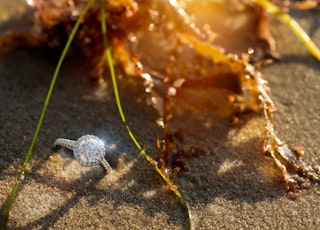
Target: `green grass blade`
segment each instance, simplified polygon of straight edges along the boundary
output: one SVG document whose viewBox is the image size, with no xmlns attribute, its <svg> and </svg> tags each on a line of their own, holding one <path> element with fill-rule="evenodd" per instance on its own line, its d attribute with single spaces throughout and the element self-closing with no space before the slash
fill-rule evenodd
<svg viewBox="0 0 320 230">
<path fill-rule="evenodd" d="M 50 100 L 57 78 L 59 72 L 63 62 L 72 42 L 79 27 L 84 17 L 93 4 L 94 4 L 95 0 L 91 0 L 86 6 L 80 15 L 75 24 L 73 28 L 66 44 L 63 50 L 56 67 L 50 84 L 44 104 L 42 108 L 41 114 L 37 124 L 37 126 L 32 139 L 30 146 L 20 170 L 14 186 L 10 194 L 7 205 L 6 205 L 0 225 L 0 229 L 5 229 L 9 217 L 9 213 L 13 203 L 16 194 L 20 184 L 24 177 L 24 173 L 27 165 L 30 159 L 33 150 L 45 116 L 46 110 Z"/>
<path fill-rule="evenodd" d="M 188 216 L 188 223 L 190 230 L 192 227 L 191 216 L 189 207 L 183 196 L 178 189 L 174 184 L 158 167 L 156 163 L 150 156 L 142 147 L 132 132 L 126 120 L 122 107 L 117 84 L 116 76 L 113 63 L 110 46 L 108 45 L 107 36 L 107 29 L 105 19 L 105 11 L 104 0 L 101 0 L 101 26 L 105 51 L 106 58 L 108 62 L 115 96 L 117 107 L 122 121 L 130 137 L 138 149 L 143 155 L 145 158 L 151 165 L 154 169 L 164 180 L 168 184 L 170 188 L 178 198 L 185 208 L 187 212 Z"/>
<path fill-rule="evenodd" d="M 272 13 L 276 15 L 292 30 L 308 49 L 311 54 L 319 61 L 320 61 L 320 50 L 306 33 L 293 18 L 289 15 L 285 13 L 281 12 L 281 10 L 275 5 L 269 1 L 267 0 L 256 0 L 256 2 L 265 8 Z"/>
</svg>

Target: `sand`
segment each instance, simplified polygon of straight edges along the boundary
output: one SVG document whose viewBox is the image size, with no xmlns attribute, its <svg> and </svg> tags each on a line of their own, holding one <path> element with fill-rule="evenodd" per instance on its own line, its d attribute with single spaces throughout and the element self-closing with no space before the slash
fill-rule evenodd
<svg viewBox="0 0 320 230">
<path fill-rule="evenodd" d="M 7 229 L 188 229 L 187 216 L 183 207 L 135 147 L 129 138 L 117 112 L 110 80 L 99 86 L 88 84 L 82 62 L 73 58 L 66 61 L 60 74 L 27 170 L 11 211 Z M 190 114 L 177 120 L 177 124 L 183 125 L 187 134 L 191 137 L 188 144 L 204 146 L 208 154 L 185 160 L 189 171 L 182 171 L 175 180 L 190 207 L 194 229 L 318 229 L 320 224 L 320 187 L 315 184 L 303 191 L 300 198 L 292 200 L 287 197 L 281 178 L 271 159 L 263 155 L 261 146 L 263 141 L 264 123 L 262 114 L 249 115 L 239 127 L 231 127 L 225 122 L 218 122 L 204 112 L 201 116 Z M 0 54 L 0 203 L 2 207 L 13 187 L 22 162 L 30 144 L 58 57 L 38 52 L 19 50 Z M 285 25 L 273 18 L 272 28 L 282 60 L 261 70 L 272 88 L 272 95 L 279 109 L 276 115 L 276 128 L 280 136 L 293 146 L 304 146 L 308 162 L 319 163 L 319 137 L 320 119 L 319 115 L 320 65 Z M 124 110 L 130 126 L 144 148 L 153 156 L 157 151 L 155 140 L 161 136 L 161 131 L 154 122 L 158 116 L 156 111 L 146 104 L 146 97 L 141 80 L 122 78 L 118 83 Z M 72 157 L 72 153 L 63 149 L 53 150 L 52 145 L 57 137 L 75 139 L 85 134 L 99 135 L 110 148 L 107 158 L 114 170 L 106 176 L 99 166 L 89 168 L 83 167 Z M 0 33 L 10 28 L 18 29 L 31 25 L 30 13 L 21 0 L 0 2 Z M 320 47 L 319 11 L 292 12 L 296 19 Z"/>
</svg>

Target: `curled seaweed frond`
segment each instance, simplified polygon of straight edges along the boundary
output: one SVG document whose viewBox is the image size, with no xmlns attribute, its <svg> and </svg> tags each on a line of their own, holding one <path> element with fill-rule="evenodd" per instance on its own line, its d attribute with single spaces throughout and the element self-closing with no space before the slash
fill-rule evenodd
<svg viewBox="0 0 320 230">
<path fill-rule="evenodd" d="M 172 153 L 178 151 L 174 139 L 174 134 L 170 127 L 170 121 L 173 115 L 172 111 L 176 104 L 182 91 L 191 86 L 196 88 L 197 84 L 209 86 L 215 88 L 223 88 L 227 89 L 225 96 L 231 99 L 229 108 L 227 103 L 220 105 L 225 109 L 217 110 L 216 113 L 235 119 L 249 111 L 257 111 L 262 108 L 264 112 L 266 127 L 266 133 L 263 150 L 266 154 L 271 156 L 277 166 L 281 171 L 289 197 L 295 198 L 299 196 L 301 189 L 307 188 L 310 182 L 320 183 L 320 172 L 318 168 L 314 167 L 303 161 L 302 156 L 303 150 L 293 150 L 283 141 L 277 136 L 275 130 L 273 122 L 273 114 L 277 109 L 270 95 L 270 89 L 267 84 L 267 81 L 263 79 L 261 74 L 256 67 L 248 62 L 249 56 L 244 54 L 241 59 L 233 55 L 225 55 L 222 50 L 217 47 L 187 34 L 179 33 L 180 42 L 190 45 L 198 55 L 208 57 L 211 61 L 211 65 L 218 65 L 219 69 L 214 74 L 210 71 L 210 75 L 198 75 L 196 80 L 189 76 L 184 78 L 181 86 L 174 87 L 175 80 L 160 81 L 166 77 L 155 77 L 160 74 L 153 75 L 144 73 L 145 77 L 150 83 L 148 84 L 153 95 L 162 95 L 162 100 L 158 100 L 153 103 L 161 108 L 161 125 L 164 130 L 164 137 L 159 146 L 162 148 L 161 161 L 162 171 L 174 173 L 176 167 L 172 163 L 174 160 Z M 220 76 L 223 76 L 223 85 L 216 79 Z M 174 88 L 174 93 L 170 93 L 169 88 Z M 191 73 L 192 68 L 187 72 Z M 160 85 L 162 90 L 158 90 Z"/>
<path fill-rule="evenodd" d="M 310 182 L 320 183 L 320 174 L 319 167 L 314 167 L 309 164 L 304 162 L 302 158 L 304 154 L 303 148 L 299 147 L 298 149 L 294 150 L 288 146 L 285 142 L 278 137 L 275 130 L 273 122 L 274 113 L 277 109 L 270 96 L 270 90 L 265 80 L 263 80 L 260 73 L 256 73 L 253 75 L 258 85 L 258 89 L 260 93 L 259 98 L 263 106 L 263 110 L 265 119 L 265 130 L 266 128 L 265 139 L 263 145 L 263 149 L 264 153 L 271 156 L 274 161 L 276 165 L 280 170 L 282 174 L 289 197 L 296 198 L 300 195 L 301 189 L 309 187 Z"/>
</svg>

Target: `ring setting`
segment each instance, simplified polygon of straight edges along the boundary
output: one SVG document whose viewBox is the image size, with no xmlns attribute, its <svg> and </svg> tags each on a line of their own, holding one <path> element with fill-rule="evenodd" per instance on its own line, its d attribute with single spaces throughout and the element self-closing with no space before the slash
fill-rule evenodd
<svg viewBox="0 0 320 230">
<path fill-rule="evenodd" d="M 106 173 L 111 171 L 112 169 L 110 165 L 105 158 L 106 150 L 105 146 L 102 140 L 96 136 L 92 135 L 84 135 L 76 141 L 63 138 L 57 138 L 52 147 L 56 148 L 58 146 L 64 147 L 73 150 L 74 157 L 80 164 L 84 166 L 89 167 L 99 164 L 102 166 Z"/>
</svg>

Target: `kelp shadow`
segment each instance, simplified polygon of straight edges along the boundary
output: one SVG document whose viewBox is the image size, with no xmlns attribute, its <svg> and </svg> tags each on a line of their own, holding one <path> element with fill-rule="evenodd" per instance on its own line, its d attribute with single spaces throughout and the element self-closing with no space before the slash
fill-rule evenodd
<svg viewBox="0 0 320 230">
<path fill-rule="evenodd" d="M 87 209 L 88 213 L 96 211 L 96 207 L 104 209 L 104 205 L 110 209 L 108 202 L 111 202 L 113 212 L 117 213 L 117 209 L 125 207 L 139 206 L 143 211 L 144 215 L 152 218 L 156 217 L 158 213 L 164 213 L 168 219 L 168 224 L 182 225 L 182 228 L 186 229 L 186 217 L 183 207 L 179 202 L 165 186 L 162 182 L 160 177 L 156 174 L 143 158 L 138 156 L 130 156 L 134 158 L 128 160 L 124 164 L 129 164 L 132 160 L 136 163 L 113 185 L 105 187 L 104 184 L 108 179 L 108 174 L 105 179 L 102 169 L 97 168 L 93 168 L 78 179 L 71 182 L 62 181 L 49 175 L 45 176 L 38 174 L 38 170 L 43 166 L 44 162 L 38 162 L 26 176 L 28 176 L 37 183 L 58 189 L 63 193 L 72 193 L 72 197 L 49 213 L 21 227 L 15 226 L 15 229 L 29 229 L 35 227 L 43 229 L 55 226 L 70 212 L 79 205 L 80 200 L 84 199 L 88 202 L 87 207 L 80 206 Z M 259 165 L 266 162 L 258 160 L 258 156 L 251 159 L 249 155 L 256 151 L 252 146 L 257 146 L 258 140 L 252 140 L 240 147 L 231 148 L 225 149 L 229 152 L 233 152 L 235 154 L 223 154 L 219 160 L 215 153 L 197 158 L 195 164 L 201 164 L 201 167 L 192 168 L 187 174 L 182 173 L 176 180 L 188 201 L 190 205 L 207 204 L 212 203 L 212 200 L 217 197 L 223 197 L 229 200 L 237 200 L 251 203 L 270 198 L 280 196 L 285 194 L 277 192 L 270 195 L 269 184 L 260 181 L 266 175 L 260 175 L 258 171 Z M 244 166 L 238 167 L 226 172 L 222 176 L 217 173 L 219 167 L 226 161 L 231 162 L 235 160 L 242 160 L 247 162 Z M 121 170 L 117 164 L 113 164 L 115 171 Z M 248 172 L 252 172 L 255 176 L 248 178 Z M 64 160 L 75 161 L 72 157 Z M 194 165 L 194 161 L 192 158 L 189 163 Z M 92 220 L 90 222 L 93 226 L 96 222 Z M 282 186 L 273 185 L 277 189 Z M 113 217 L 110 217 L 110 222 L 114 221 Z M 212 165 L 212 158 L 216 161 Z M 51 171 L 50 173 L 60 173 Z M 248 149 L 251 150 L 245 154 Z M 147 195 L 149 193 L 149 189 L 151 196 Z M 49 157 L 46 161 L 50 161 Z M 160 227 L 163 223 L 159 223 Z"/>
<path fill-rule="evenodd" d="M 92 172 L 85 173 L 80 179 L 68 183 L 63 181 L 59 181 L 51 176 L 41 176 L 37 172 L 42 166 L 44 162 L 39 162 L 28 175 L 36 182 L 51 187 L 55 187 L 63 192 L 73 192 L 72 197 L 68 199 L 65 203 L 44 216 L 21 227 L 14 227 L 17 229 L 29 229 L 33 227 L 39 227 L 43 229 L 55 226 L 69 212 L 77 206 L 82 199 L 86 199 L 88 203 L 87 207 L 89 213 L 92 207 L 98 207 L 104 210 L 104 204 L 110 209 L 108 202 L 112 201 L 112 212 L 116 213 L 119 208 L 126 207 L 139 206 L 143 211 L 144 215 L 152 218 L 156 217 L 158 213 L 164 213 L 168 219 L 168 224 L 182 225 L 182 228 L 186 229 L 186 217 L 183 207 L 179 202 L 162 183 L 161 178 L 157 175 L 142 157 L 132 155 L 133 159 L 129 159 L 124 165 L 129 164 L 132 160 L 135 162 L 125 175 L 117 180 L 116 186 L 102 186 L 108 179 L 107 175 L 105 180 L 102 169 L 92 168 Z M 275 198 L 279 196 L 284 196 L 285 192 L 280 184 L 273 179 L 268 181 L 265 177 L 270 175 L 261 174 L 260 167 L 266 163 L 270 163 L 269 167 L 273 167 L 270 161 L 261 161 L 259 154 L 253 157 L 251 156 L 259 150 L 260 142 L 256 139 L 252 139 L 240 146 L 222 149 L 219 156 L 215 153 L 188 160 L 189 165 L 194 165 L 190 171 L 186 173 L 184 172 L 176 178 L 176 181 L 188 201 L 189 205 L 210 204 L 215 198 L 220 197 L 230 200 L 237 200 L 241 202 L 245 202 L 254 203 L 262 200 Z M 236 161 L 242 161 L 245 163 L 219 174 L 219 169 L 226 162 L 233 162 Z M 121 170 L 117 164 L 113 163 L 114 171 Z M 220 143 L 222 148 L 227 143 Z M 114 221 L 112 216 L 109 221 Z M 93 219 L 90 223 L 95 224 Z M 252 177 L 247 176 L 251 173 Z M 149 193 L 153 195 L 144 195 Z M 160 226 L 165 223 L 159 223 Z M 222 151 L 226 151 L 224 155 Z M 71 158 L 69 160 L 76 161 Z"/>
<path fill-rule="evenodd" d="M 45 229 L 61 224 L 66 215 L 78 215 L 78 212 L 88 217 L 79 217 L 74 225 L 76 227 L 80 218 L 91 223 L 82 223 L 78 226 L 89 226 L 103 224 L 110 227 L 114 224 L 118 226 L 125 222 L 127 227 L 131 225 L 135 226 L 134 223 L 129 223 L 124 214 L 122 217 L 122 222 L 119 223 L 119 218 L 115 217 L 119 212 L 123 212 L 123 209 L 131 209 L 136 206 L 146 216 L 153 218 L 157 215 L 165 212 L 169 222 L 159 223 L 159 227 L 168 224 L 172 224 L 187 229 L 186 221 L 187 217 L 182 206 L 169 190 L 162 188 L 166 185 L 161 184 L 161 178 L 152 172 L 153 170 L 140 156 L 139 159 L 133 159 L 126 161 L 129 165 L 131 161 L 135 161 L 129 171 L 120 178 L 116 178 L 116 182 L 112 181 L 115 175 L 112 173 L 106 176 L 101 168 L 95 167 L 86 172 L 79 179 L 73 180 L 68 182 L 62 179 L 58 179 L 51 175 L 42 175 L 37 172 L 43 167 L 44 162 L 39 162 L 28 174 L 29 180 L 47 187 L 54 188 L 67 196 L 68 192 L 72 194 L 67 201 L 57 207 L 48 213 L 22 226 L 19 224 L 15 226 L 9 222 L 8 228 L 21 229 L 27 229 L 36 228 Z M 107 221 L 101 223 L 101 220 L 93 218 L 95 212 L 100 214 Z M 140 214 L 136 214 L 138 219 L 144 219 Z M 27 186 L 27 183 L 23 183 L 20 190 Z M 88 203 L 84 205 L 79 200 L 84 200 Z M 113 165 L 115 171 L 119 170 L 117 166 Z M 97 209 L 102 210 L 110 209 L 108 211 L 97 211 Z M 73 158 L 63 160 L 75 161 Z M 49 174 L 56 173 L 62 173 L 50 171 Z M 42 191 L 37 190 L 40 196 Z M 26 196 L 32 196 L 32 194 L 26 194 Z M 113 215 L 107 215 L 110 211 Z M 111 179 L 111 186 L 104 186 L 110 184 Z M 155 185 L 155 181 L 160 182 Z M 147 190 L 151 190 L 150 195 Z M 102 213 L 107 213 L 104 217 Z M 131 213 L 132 217 L 136 213 Z M 32 212 L 31 208 L 28 212 Z M 36 204 L 30 206 L 37 206 Z"/>
<path fill-rule="evenodd" d="M 180 186 L 186 196 L 188 201 L 194 205 L 208 205 L 212 203 L 215 198 L 222 198 L 231 201 L 243 202 L 250 204 L 266 200 L 276 199 L 279 197 L 286 196 L 286 190 L 280 175 L 271 159 L 267 158 L 263 155 L 261 147 L 261 139 L 255 138 L 235 147 L 228 147 L 226 146 L 224 150 L 220 149 L 211 156 L 205 156 L 202 160 L 198 160 L 195 163 L 191 162 L 192 170 L 188 174 L 182 176 L 181 181 L 176 181 L 180 185 L 185 184 L 188 186 Z M 192 191 L 190 194 L 186 191 Z"/>
<path fill-rule="evenodd" d="M 0 174 L 15 161 L 23 157 L 25 154 L 32 137 L 32 133 L 36 126 L 36 122 L 39 115 L 46 91 L 51 79 L 47 73 L 54 69 L 41 53 L 37 58 L 34 54 L 23 51 L 17 51 L 0 55 L 0 70 L 1 74 L 0 79 L 1 83 L 0 98 L 1 102 L 0 107 L 2 112 L 0 113 L 2 145 L 3 150 L 0 155 Z M 16 163 L 21 165 L 21 162 Z"/>
<path fill-rule="evenodd" d="M 183 128 L 186 133 L 186 146 L 195 146 L 202 150 L 204 154 L 199 153 L 197 157 L 181 157 L 185 162 L 188 171 L 183 171 L 177 176 L 176 181 L 188 201 L 193 205 L 202 204 L 209 204 L 217 197 L 223 197 L 228 200 L 236 200 L 242 202 L 253 203 L 265 200 L 274 199 L 280 196 L 285 196 L 286 192 L 284 184 L 278 171 L 271 158 L 264 155 L 262 147 L 263 143 L 264 124 L 263 115 L 260 113 L 243 116 L 241 124 L 235 126 L 230 124 L 228 119 L 215 116 L 208 117 L 208 114 L 203 117 L 198 112 L 193 115 L 188 114 L 185 118 L 181 117 L 175 119 L 180 119 L 179 124 L 186 124 Z M 209 122 L 211 127 L 206 127 Z"/>
<path fill-rule="evenodd" d="M 208 156 L 201 156 L 196 159 L 188 159 L 187 164 L 192 167 L 188 173 L 183 172 L 176 179 L 190 204 L 208 204 L 216 197 L 223 197 L 229 200 L 238 200 L 252 203 L 266 199 L 284 195 L 283 187 L 273 179 L 269 181 L 265 179 L 267 175 L 258 170 L 264 162 L 273 167 L 273 163 L 266 160 L 259 162 L 262 156 L 261 143 L 257 137 L 234 146 L 229 146 L 228 135 L 231 128 L 225 128 L 225 122 L 220 126 L 210 128 L 218 133 L 213 136 Z M 49 105 L 58 111 L 49 111 L 44 130 L 40 135 L 40 146 L 46 150 L 51 149 L 47 145 L 59 135 L 65 135 L 71 138 L 89 132 L 94 128 L 96 133 L 101 133 L 110 128 L 105 110 L 100 109 L 106 104 L 92 100 L 85 104 L 81 95 L 90 94 L 90 87 L 84 90 L 76 86 L 80 79 L 76 76 L 65 76 L 57 86 L 61 95 L 60 100 L 52 99 L 57 102 Z M 145 213 L 152 216 L 159 212 L 167 212 L 170 221 L 176 221 L 170 211 L 170 207 L 155 206 L 154 212 L 150 213 L 149 199 L 145 198 L 135 199 L 131 193 L 142 193 L 141 183 L 145 183 L 145 177 L 139 177 L 139 183 L 135 183 L 125 192 L 121 189 L 113 189 L 110 196 L 116 200 L 115 208 L 124 204 L 144 206 Z M 131 103 L 136 91 L 126 91 L 125 85 L 120 84 L 120 88 L 124 87 L 121 91 L 127 102 L 123 103 L 132 128 L 144 143 L 152 141 L 151 136 L 145 136 L 146 132 L 140 128 L 155 124 L 151 122 L 147 125 L 143 122 L 130 122 L 132 117 L 138 113 L 145 113 L 153 110 L 143 103 Z M 30 223 L 26 227 L 41 225 L 52 218 L 56 222 L 60 213 L 65 213 L 79 202 L 83 194 L 79 192 L 65 204 L 35 222 Z M 150 175 L 157 174 L 151 170 L 147 171 L 134 165 L 126 176 L 121 179 L 124 184 L 136 177 L 135 172 L 146 173 Z M 117 141 L 132 143 L 129 139 L 125 138 L 126 132 L 121 130 L 122 124 L 119 122 L 111 126 L 111 130 L 115 133 L 120 133 L 121 137 Z M 89 189 L 94 195 L 90 202 L 93 205 L 97 204 L 105 191 L 94 188 Z M 236 163 L 236 166 L 222 173 L 218 173 L 224 166 L 226 162 Z M 157 176 L 152 176 L 150 184 L 156 183 L 161 184 L 161 179 Z M 111 117 L 117 117 L 117 111 L 112 109 L 106 113 Z M 87 185 L 94 187 L 101 178 L 97 177 Z M 74 100 L 73 106 L 65 105 L 63 99 Z M 124 194 L 120 199 L 116 199 L 119 193 Z M 68 114 L 70 110 L 78 111 L 73 114 Z M 42 160 L 47 160 L 49 156 L 45 156 Z M 165 204 L 158 199 L 157 203 Z M 49 227 L 45 223 L 42 228 Z M 116 139 L 117 135 L 110 135 Z M 252 172 L 252 177 L 247 176 Z M 131 151 L 132 147 L 126 147 Z M 203 135 L 207 135 L 205 130 Z M 141 157 L 140 161 L 145 161 Z M 151 112 L 155 116 L 155 112 Z"/>
<path fill-rule="evenodd" d="M 43 126 L 30 162 L 31 172 L 29 170 L 25 173 L 25 177 L 38 181 L 42 184 L 59 187 L 67 192 L 69 187 L 75 187 L 79 189 L 79 192 L 63 205 L 55 210 L 51 213 L 21 228 L 27 229 L 33 226 L 42 226 L 42 228 L 47 228 L 49 223 L 54 223 L 59 218 L 60 214 L 67 212 L 70 208 L 77 204 L 81 196 L 82 187 L 81 180 L 67 185 L 55 180 L 51 178 L 44 178 L 36 174 L 38 170 L 45 162 L 50 161 L 50 154 L 53 141 L 58 137 L 63 136 L 67 138 L 76 138 L 83 134 L 90 133 L 98 135 L 108 142 L 108 144 L 115 144 L 119 146 L 118 151 L 130 152 L 127 155 L 134 158 L 138 154 L 127 134 L 118 116 L 118 112 L 116 108 L 114 100 L 110 95 L 112 93 L 109 81 L 104 82 L 108 85 L 102 91 L 109 91 L 101 94 L 100 96 L 101 86 L 93 86 L 88 83 L 85 76 L 79 76 L 80 68 L 81 64 L 70 61 L 74 64 L 66 63 L 67 67 L 58 80 Z M 29 82 L 35 82 L 32 84 L 37 84 L 38 80 L 39 74 L 33 74 L 19 81 L 20 75 L 9 83 L 10 89 L 17 89 L 13 93 L 18 93 L 30 92 Z M 143 93 L 141 86 L 137 89 L 130 82 L 128 88 L 133 89 L 130 94 L 123 96 L 130 101 L 129 105 L 125 110 L 129 109 L 128 114 L 132 115 L 141 110 L 141 107 L 145 108 L 145 98 L 132 98 L 131 94 L 138 90 Z M 27 146 L 23 146 L 20 151 L 20 154 L 4 159 L 1 173 L 7 178 L 6 171 L 13 165 L 16 160 L 21 158 Z M 134 204 L 147 206 L 148 199 L 135 199 L 129 191 L 128 194 L 123 194 L 123 198 L 128 197 Z M 45 83 L 36 86 L 41 90 L 34 89 L 33 96 L 40 98 L 44 96 L 37 96 L 40 90 L 45 92 L 47 86 Z M 10 102 L 13 104 L 25 103 L 28 108 L 30 101 L 23 102 L 29 97 L 20 98 L 17 96 L 10 98 L 19 100 Z M 38 114 L 42 103 L 40 99 L 30 103 L 32 104 L 39 103 L 38 108 L 33 111 L 35 118 Z M 142 117 L 151 117 L 155 115 L 155 111 L 149 110 L 145 110 Z M 98 178 L 93 178 L 89 187 L 93 187 L 102 178 L 98 174 Z M 113 190 L 111 197 L 122 194 L 122 190 L 118 188 Z M 30 122 L 24 122 L 25 127 L 21 130 L 28 130 L 33 123 L 27 119 Z M 29 181 L 28 178 L 19 190 L 19 196 L 23 196 L 22 190 Z M 117 161 L 117 154 L 111 158 L 111 164 Z M 121 198 L 116 207 L 128 201 Z M 15 139 L 20 137 L 8 135 L 8 140 L 13 142 L 12 138 Z M 104 191 L 92 189 L 92 193 L 100 194 Z M 160 177 L 154 178 L 152 177 L 151 181 L 157 180 L 162 186 Z M 138 193 L 142 193 L 141 189 L 138 185 L 135 190 Z M 148 136 L 142 129 L 139 136 Z M 19 53 L 23 56 L 21 62 L 23 64 L 25 52 Z M 152 204 L 156 207 L 155 203 L 161 203 L 161 198 L 158 201 Z M 39 62 L 33 61 L 32 63 L 39 65 Z M 178 201 L 172 201 L 178 203 L 174 206 L 179 206 Z M 144 118 L 143 125 L 147 125 Z M 166 210 L 170 210 L 170 207 L 165 207 Z M 141 129 L 141 127 L 136 127 L 135 129 Z M 146 167 L 152 171 L 147 164 Z M 40 69 L 46 66 L 39 66 Z M 127 182 L 130 179 L 123 179 Z M 139 160 L 144 162 L 144 158 Z M 137 178 L 143 178 L 141 175 Z M 93 199 L 99 200 L 99 197 Z"/>
<path fill-rule="evenodd" d="M 68 201 L 48 214 L 20 228 L 27 229 L 33 226 L 41 226 L 45 228 L 52 226 L 66 213 L 73 207 L 78 204 L 80 199 L 84 197 L 82 179 L 67 185 L 48 177 L 37 176 L 37 171 L 43 163 L 49 161 L 53 142 L 57 137 L 76 138 L 84 134 L 90 133 L 106 137 L 109 143 L 116 142 L 119 152 L 126 152 L 129 158 L 135 159 L 138 153 L 128 137 L 117 112 L 112 95 L 110 92 L 97 99 L 95 92 L 99 92 L 99 87 L 90 85 L 86 80 L 85 74 L 80 76 L 79 62 L 67 61 L 65 69 L 58 80 L 38 142 L 36 149 L 32 157 L 36 164 L 32 166 L 32 173 L 26 172 L 26 177 L 31 176 L 31 178 L 39 183 L 50 186 L 56 186 L 67 193 L 71 187 L 75 193 Z M 228 147 L 228 132 L 242 127 L 228 127 L 228 121 L 222 122 L 218 120 L 207 131 L 198 126 L 202 132 L 192 129 L 199 137 L 194 136 L 199 144 L 206 144 L 209 138 L 209 155 L 186 159 L 187 165 L 191 168 L 189 172 L 183 172 L 175 179 L 187 200 L 192 204 L 210 203 L 214 197 L 223 196 L 230 200 L 235 199 L 243 201 L 254 202 L 285 194 L 281 193 L 271 194 L 264 188 L 265 184 L 254 179 L 248 181 L 245 175 L 250 171 L 256 170 L 256 164 L 259 165 L 261 154 L 260 142 L 255 139 L 243 144 L 245 146 Z M 124 185 L 134 181 L 128 189 L 107 187 L 103 189 L 95 188 L 101 179 L 100 173 L 84 186 L 91 194 L 89 204 L 95 206 L 106 197 L 114 202 L 113 208 L 132 205 L 142 207 L 144 215 L 153 217 L 160 213 L 166 213 L 169 222 L 179 225 L 186 225 L 186 216 L 180 203 L 169 190 L 163 189 L 164 185 L 161 179 L 142 157 L 138 157 L 138 162 L 119 180 L 119 184 Z M 162 134 L 154 121 L 158 116 L 151 106 L 145 104 L 146 97 L 142 81 L 124 78 L 120 81 L 119 88 L 125 112 L 132 130 L 145 148 L 155 157 L 158 150 L 155 145 L 156 138 L 160 138 Z M 225 161 L 242 160 L 245 165 L 227 172 L 222 177 L 217 174 L 217 170 Z M 152 197 L 140 195 L 147 193 L 146 187 L 156 192 Z M 111 158 L 111 165 L 117 165 L 117 154 Z M 106 80 L 106 91 L 111 90 L 109 80 Z M 35 75 L 25 81 L 37 81 L 37 76 Z M 22 87 L 18 91 L 29 91 L 30 87 Z M 44 91 L 47 79 L 39 87 Z M 14 81 L 11 87 L 23 83 L 20 81 Z M 251 154 L 258 151 L 258 155 L 252 160 Z M 245 185 L 244 190 L 239 190 L 237 185 Z M 13 164 L 13 160 L 6 163 L 8 167 Z M 258 194 L 256 198 L 252 198 L 253 192 Z M 206 141 L 202 141 L 203 136 L 207 137 Z M 195 119 L 194 126 L 199 124 Z M 243 167 L 246 173 L 242 176 Z M 25 97 L 16 103 L 24 101 Z M 277 187 L 282 192 L 282 186 Z M 37 94 L 38 89 L 32 93 Z M 38 111 L 34 111 L 35 117 Z M 186 124 L 192 124 L 186 120 Z M 251 159 L 248 163 L 245 159 Z M 196 113 L 196 117 L 201 118 Z"/>
</svg>

